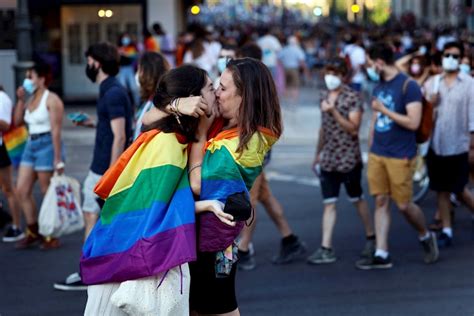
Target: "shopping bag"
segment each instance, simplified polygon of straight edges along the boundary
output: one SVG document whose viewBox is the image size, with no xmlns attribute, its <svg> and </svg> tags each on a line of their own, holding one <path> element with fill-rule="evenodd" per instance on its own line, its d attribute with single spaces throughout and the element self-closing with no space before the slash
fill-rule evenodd
<svg viewBox="0 0 474 316">
<path fill-rule="evenodd" d="M 78 181 L 70 177 L 63 175 L 59 175 L 55 173 L 51 180 L 47 191 L 42 203 L 39 216 L 39 233 L 44 236 L 58 237 L 76 232 L 84 228 L 84 221 L 82 211 L 80 204 L 80 185 Z"/>
</svg>

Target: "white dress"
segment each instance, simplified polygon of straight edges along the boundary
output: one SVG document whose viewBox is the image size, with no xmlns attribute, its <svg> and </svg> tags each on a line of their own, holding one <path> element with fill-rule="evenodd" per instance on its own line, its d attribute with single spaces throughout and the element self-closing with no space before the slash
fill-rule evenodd
<svg viewBox="0 0 474 316">
<path fill-rule="evenodd" d="M 88 298 L 84 315 L 87 316 L 121 316 L 129 315 L 144 316 L 169 316 L 189 316 L 189 308 L 190 274 L 188 265 L 187 263 L 155 276 L 146 278 L 118 283 L 112 283 L 88 286 Z"/>
</svg>

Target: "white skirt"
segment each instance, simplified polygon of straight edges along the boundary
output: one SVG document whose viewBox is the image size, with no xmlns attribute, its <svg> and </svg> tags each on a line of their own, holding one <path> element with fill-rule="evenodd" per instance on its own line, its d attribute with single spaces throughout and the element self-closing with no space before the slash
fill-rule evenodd
<svg viewBox="0 0 474 316">
<path fill-rule="evenodd" d="M 189 267 L 187 263 L 155 276 L 119 283 L 112 283 L 88 286 L 88 298 L 84 315 L 87 316 L 121 316 L 129 315 L 144 316 L 153 315 L 168 316 L 189 316 L 189 301 L 190 279 Z"/>
</svg>

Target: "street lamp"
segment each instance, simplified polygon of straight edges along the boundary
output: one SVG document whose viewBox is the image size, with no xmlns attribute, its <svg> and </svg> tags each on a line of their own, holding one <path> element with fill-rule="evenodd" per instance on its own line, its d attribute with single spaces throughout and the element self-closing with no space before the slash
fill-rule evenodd
<svg viewBox="0 0 474 316">
<path fill-rule="evenodd" d="M 27 0 L 17 0 L 17 8 L 16 29 L 17 39 L 16 37 L 17 58 L 17 62 L 13 66 L 15 73 L 15 87 L 21 86 L 25 76 L 26 70 L 30 69 L 33 65 L 32 56 L 32 52 L 31 35 L 30 30 L 32 29 L 31 24 L 29 19 L 28 6 Z"/>
</svg>

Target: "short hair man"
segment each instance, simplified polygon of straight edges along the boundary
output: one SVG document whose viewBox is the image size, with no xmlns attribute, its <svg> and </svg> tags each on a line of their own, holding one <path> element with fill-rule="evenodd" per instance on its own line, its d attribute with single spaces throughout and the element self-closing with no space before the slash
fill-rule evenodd
<svg viewBox="0 0 474 316">
<path fill-rule="evenodd" d="M 370 192 L 375 198 L 376 209 L 375 214 L 376 248 L 375 255 L 367 260 L 362 259 L 355 264 L 359 269 L 385 269 L 393 267 L 388 248 L 388 235 L 390 224 L 390 198 L 394 201 L 406 219 L 416 230 L 424 250 L 424 263 L 432 263 L 437 261 L 439 254 L 435 235 L 427 229 L 424 215 L 420 208 L 412 202 L 412 179 L 417 148 L 416 143 L 416 131 L 420 123 L 422 111 L 422 95 L 418 84 L 400 72 L 394 64 L 394 54 L 391 47 L 385 43 L 378 43 L 371 48 L 367 57 L 368 63 L 367 74 L 372 81 L 379 81 L 373 92 L 372 108 L 373 112 L 369 142 L 370 151 L 368 165 L 368 179 Z"/>
</svg>

